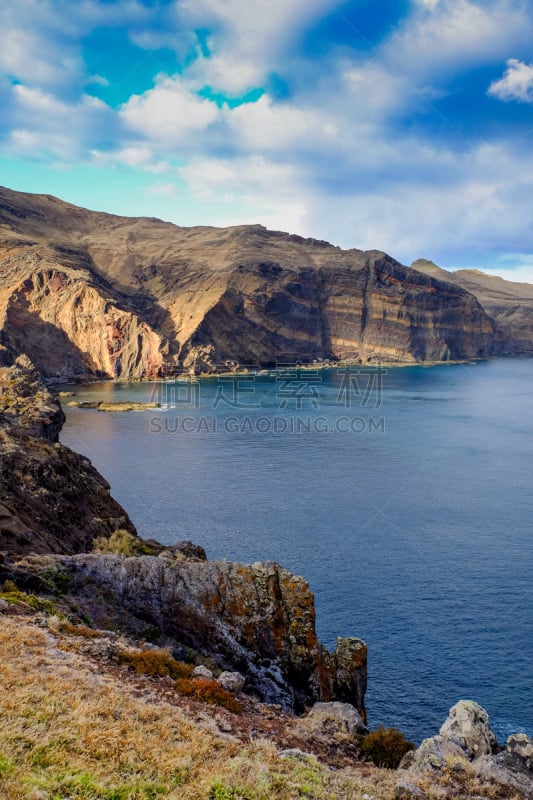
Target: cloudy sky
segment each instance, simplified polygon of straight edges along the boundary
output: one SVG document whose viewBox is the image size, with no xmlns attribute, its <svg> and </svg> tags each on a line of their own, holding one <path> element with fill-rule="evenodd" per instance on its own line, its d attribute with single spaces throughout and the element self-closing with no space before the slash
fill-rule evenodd
<svg viewBox="0 0 533 800">
<path fill-rule="evenodd" d="M 326 239 L 345 247 L 382 248 L 406 263 L 423 256 L 449 268 L 470 266 L 533 282 L 533 0 L 159 0 L 0 0 L 0 184 L 16 189 L 54 194 L 82 206 L 124 214 L 155 216 L 183 225 L 261 222 L 270 227 Z"/>
</svg>

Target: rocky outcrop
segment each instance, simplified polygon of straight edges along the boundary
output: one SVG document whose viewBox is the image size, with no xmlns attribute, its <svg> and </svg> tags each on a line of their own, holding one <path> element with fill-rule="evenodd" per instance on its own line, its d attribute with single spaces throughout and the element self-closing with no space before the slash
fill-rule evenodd
<svg viewBox="0 0 533 800">
<path fill-rule="evenodd" d="M 533 740 L 524 734 L 516 734 L 509 737 L 505 751 L 499 747 L 495 735 L 490 726 L 488 712 L 475 702 L 463 699 L 452 708 L 438 735 L 424 740 L 417 750 L 407 753 L 400 767 L 407 771 L 399 781 L 399 794 L 402 786 L 411 785 L 418 789 L 416 782 L 419 777 L 444 773 L 451 775 L 467 775 L 483 784 L 498 785 L 507 795 L 511 794 L 529 800 L 533 797 Z"/>
<path fill-rule="evenodd" d="M 420 272 L 455 285 L 465 289 L 476 297 L 485 311 L 493 321 L 494 333 L 490 352 L 495 355 L 505 355 L 518 354 L 529 355 L 533 353 L 533 284 L 511 282 L 473 269 L 449 271 L 436 266 L 433 262 L 421 258 L 412 264 L 413 268 Z"/>
<path fill-rule="evenodd" d="M 473 701 L 463 700 L 456 704 L 450 711 L 447 719 L 440 729 L 440 736 L 457 744 L 467 755 L 471 760 L 495 752 L 498 747 L 496 737 L 490 726 L 488 713 L 483 708 Z"/>
<path fill-rule="evenodd" d="M 129 219 L 80 209 L 50 197 L 0 190 L 0 325 L 3 345 L 12 356 L 26 351 L 45 376 L 103 375 L 120 378 L 151 377 L 178 369 L 201 373 L 236 365 L 265 366 L 302 360 L 346 359 L 360 361 L 417 362 L 481 357 L 491 353 L 495 325 L 473 295 L 455 283 L 411 270 L 380 251 L 341 250 L 327 243 L 267 230 L 261 226 L 241 226 L 226 229 L 182 228 L 153 219 Z"/>
<path fill-rule="evenodd" d="M 369 733 L 360 714 L 352 704 L 340 702 L 316 702 L 306 717 L 298 721 L 299 729 L 304 733 L 315 737 L 334 741 L 338 735 L 356 737 Z"/>
<path fill-rule="evenodd" d="M 90 550 L 95 537 L 108 537 L 117 527 L 134 532 L 134 528 L 123 508 L 110 497 L 110 487 L 89 461 L 58 442 L 58 436 L 65 419 L 57 398 L 47 390 L 27 357 L 21 357 L 12 368 L 0 368 L 0 550 L 16 553 L 74 553 Z"/>
<path fill-rule="evenodd" d="M 40 575 L 45 572 L 49 584 L 51 573 L 61 574 L 61 585 L 68 585 L 68 597 L 98 626 L 113 626 L 171 647 L 179 654 L 186 647 L 211 658 L 221 670 L 241 673 L 245 678 L 245 689 L 264 700 L 298 712 L 316 701 L 337 699 L 336 686 L 335 655 L 329 655 L 319 643 L 316 635 L 314 600 L 306 582 L 274 563 L 259 563 L 248 566 L 238 564 L 203 561 L 182 561 L 161 555 L 126 558 L 112 555 L 81 555 L 30 560 L 10 569 L 18 585 L 39 589 Z M 366 683 L 366 660 L 360 647 L 358 661 L 351 666 L 353 673 L 363 673 L 363 679 L 348 679 L 348 665 L 344 662 L 343 686 Z M 364 693 L 349 698 L 360 714 L 364 715 Z M 340 639 L 336 650 L 344 649 Z"/>
</svg>

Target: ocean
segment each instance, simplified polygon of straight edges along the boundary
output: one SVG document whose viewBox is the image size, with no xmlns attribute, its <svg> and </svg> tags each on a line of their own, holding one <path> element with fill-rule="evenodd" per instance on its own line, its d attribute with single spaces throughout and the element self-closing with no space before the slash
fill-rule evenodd
<svg viewBox="0 0 533 800">
<path fill-rule="evenodd" d="M 69 407 L 61 442 L 88 456 L 111 484 L 114 497 L 125 506 L 140 534 L 169 544 L 186 538 L 205 547 L 209 558 L 243 561 L 275 560 L 307 579 L 315 595 L 319 639 L 333 648 L 336 636 L 361 636 L 369 647 L 368 713 L 370 726 L 395 725 L 416 743 L 437 732 L 451 706 L 461 698 L 473 698 L 487 709 L 500 741 L 518 729 L 533 735 L 533 359 L 514 358 L 466 364 L 393 368 L 343 367 L 322 371 L 290 368 L 267 374 L 150 384 L 101 383 L 75 388 L 77 399 L 158 401 L 162 408 L 126 413 L 106 413 Z"/>
</svg>

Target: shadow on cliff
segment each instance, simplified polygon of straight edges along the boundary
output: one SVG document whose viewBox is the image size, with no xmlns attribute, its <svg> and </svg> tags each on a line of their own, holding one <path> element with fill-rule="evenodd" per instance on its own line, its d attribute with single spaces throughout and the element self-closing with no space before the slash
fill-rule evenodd
<svg viewBox="0 0 533 800">
<path fill-rule="evenodd" d="M 13 361 L 19 354 L 27 354 L 41 374 L 46 377 L 70 377 L 90 374 L 100 377 L 105 377 L 88 353 L 84 353 L 69 339 L 62 329 L 44 320 L 37 314 L 31 311 L 27 299 L 19 296 L 16 309 L 9 308 L 6 318 L 3 343 L 7 348 L 10 357 Z"/>
</svg>

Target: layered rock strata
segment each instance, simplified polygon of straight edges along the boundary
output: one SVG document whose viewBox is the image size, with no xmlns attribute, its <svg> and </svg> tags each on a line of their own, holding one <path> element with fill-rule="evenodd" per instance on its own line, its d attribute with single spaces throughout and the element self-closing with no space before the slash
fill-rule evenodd
<svg viewBox="0 0 533 800">
<path fill-rule="evenodd" d="M 11 357 L 25 351 L 46 377 L 101 375 L 116 378 L 149 378 L 181 370 L 203 373 L 235 367 L 345 359 L 363 362 L 381 361 L 409 363 L 483 357 L 492 352 L 494 323 L 471 293 L 452 282 L 409 269 L 381 251 L 342 250 L 324 242 L 266 230 L 261 225 L 218 229 L 204 227 L 182 228 L 154 219 L 131 219 L 88 211 L 47 196 L 22 194 L 0 188 L 0 342 Z"/>
</svg>

